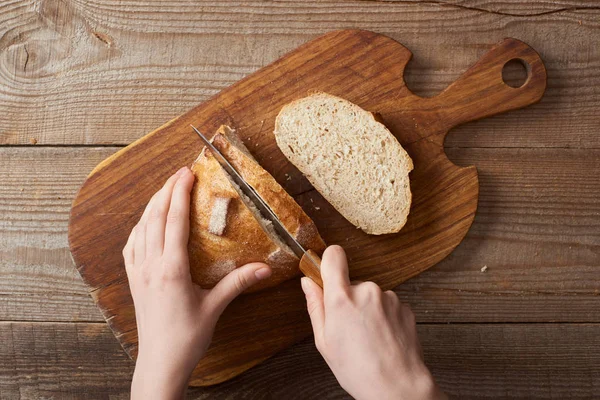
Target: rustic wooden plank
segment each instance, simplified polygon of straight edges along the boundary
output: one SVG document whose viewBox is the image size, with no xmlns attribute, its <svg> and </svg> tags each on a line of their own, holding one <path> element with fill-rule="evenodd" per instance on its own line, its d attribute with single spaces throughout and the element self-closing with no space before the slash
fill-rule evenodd
<svg viewBox="0 0 600 400">
<path fill-rule="evenodd" d="M 560 398 L 583 399 L 593 398 L 600 389 L 600 324 L 459 324 L 455 325 L 419 325 L 418 329 L 427 362 L 439 383 L 448 393 L 462 399 L 501 398 L 532 399 L 553 399 Z M 1 322 L 0 330 L 0 398 L 33 398 L 106 399 L 127 398 L 133 366 L 105 324 L 93 323 L 62 324 L 58 323 L 13 323 Z M 306 340 L 227 383 L 213 387 L 190 389 L 188 395 L 190 399 L 220 398 L 224 399 L 253 398 L 323 399 L 326 393 L 328 399 L 348 399 L 314 347 L 311 340 Z"/>
<path fill-rule="evenodd" d="M 542 2 L 533 6 L 514 2 L 472 1 L 451 6 L 429 2 L 245 2 L 131 2 L 126 5 L 115 1 L 75 2 L 15 0 L 0 5 L 0 49 L 4 49 L 0 62 L 0 143 L 28 144 L 33 137 L 40 143 L 51 144 L 109 143 L 124 144 L 132 141 L 308 40 L 329 30 L 356 27 L 384 33 L 402 42 L 414 53 L 415 59 L 409 65 L 406 78 L 410 88 L 423 95 L 434 95 L 452 82 L 494 43 L 507 36 L 519 37 L 540 52 L 549 70 L 548 92 L 540 104 L 526 110 L 466 125 L 455 130 L 446 141 L 449 146 L 474 147 L 600 147 L 600 138 L 595 133 L 600 117 L 595 111 L 600 104 L 600 50 L 594 44 L 600 40 L 599 10 L 590 8 L 587 1 Z M 543 14 L 526 18 L 489 12 L 497 8 L 506 13 L 533 12 Z"/>
<path fill-rule="evenodd" d="M 127 389 L 131 378 L 133 363 L 122 350 L 118 343 L 104 323 L 82 323 L 78 324 L 56 323 L 23 323 L 1 322 L 0 327 L 0 397 L 24 399 L 33 398 L 52 398 L 56 395 L 60 398 L 95 399 L 107 399 L 113 395 L 122 395 Z"/>
<path fill-rule="evenodd" d="M 458 325 L 419 325 L 418 329 L 426 360 L 438 382 L 449 395 L 462 399 L 501 398 L 533 399 L 578 398 L 592 398 L 600 387 L 598 359 L 598 325 L 584 325 L 520 324 L 498 325 L 462 324 Z M 325 392 L 329 398 L 351 399 L 341 389 L 310 341 L 304 341 L 233 380 L 214 388 L 194 389 L 192 393 L 209 393 L 217 396 L 228 389 L 232 392 L 259 393 L 271 398 L 304 399 L 322 398 Z"/>
<path fill-rule="evenodd" d="M 424 326 L 419 329 L 423 344 L 426 359 L 439 383 L 448 393 L 459 398 L 472 398 L 477 399 L 493 397 L 502 398 L 593 398 L 600 388 L 599 372 L 600 366 L 595 360 L 600 355 L 598 344 L 598 325 L 543 325 L 498 325 Z M 469 381 L 477 382 L 470 385 Z"/>
<path fill-rule="evenodd" d="M 487 12 L 502 15 L 525 17 L 531 17 L 551 13 L 556 13 L 564 11 L 587 10 L 591 9 L 594 10 L 599 9 L 596 1 L 592 0 L 539 0 L 533 1 L 511 0 L 436 0 L 434 3 L 440 6 L 455 7 Z M 421 0 L 384 0 L 390 1 L 422 3 L 427 1 Z M 381 0 L 365 0 L 377 2 Z"/>
<path fill-rule="evenodd" d="M 430 270 L 400 286 L 397 291 L 414 309 L 422 322 L 510 322 L 547 321 L 600 322 L 600 279 L 597 270 L 599 264 L 600 151 L 545 149 L 448 149 L 450 159 L 462 165 L 474 164 L 478 167 L 480 183 L 480 204 L 473 226 L 462 244 L 445 260 Z M 102 317 L 93 304 L 70 259 L 67 244 L 67 221 L 70 202 L 87 173 L 100 161 L 114 152 L 116 148 L 0 148 L 0 266 L 0 320 L 102 321 Z M 486 274 L 479 271 L 484 265 L 489 266 Z"/>
<path fill-rule="evenodd" d="M 0 320 L 103 321 L 102 317 L 92 301 L 73 263 L 69 252 L 66 232 L 72 199 L 90 169 L 116 150 L 115 148 L 0 148 L 0 251 Z"/>
<path fill-rule="evenodd" d="M 563 321 L 561 313 L 570 321 L 597 321 L 600 317 L 600 284 L 598 270 L 600 263 L 600 152 L 575 150 L 447 149 L 448 157 L 459 165 L 475 165 L 478 169 L 480 184 L 478 212 L 467 238 L 449 257 L 432 269 L 400 286 L 397 290 L 401 298 L 410 303 L 422 320 L 434 322 L 443 319 L 459 322 L 484 320 L 489 322 L 510 321 L 527 321 L 531 317 L 543 321 Z"/>
</svg>

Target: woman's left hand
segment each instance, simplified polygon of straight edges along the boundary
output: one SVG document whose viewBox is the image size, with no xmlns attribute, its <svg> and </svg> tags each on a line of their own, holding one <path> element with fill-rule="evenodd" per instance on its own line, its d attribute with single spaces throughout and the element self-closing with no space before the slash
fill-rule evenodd
<svg viewBox="0 0 600 400">
<path fill-rule="evenodd" d="M 127 275 L 134 303 L 138 335 L 138 355 L 132 385 L 132 399 L 169 398 L 182 398 L 185 393 L 190 375 L 209 346 L 217 320 L 229 303 L 241 293 L 259 281 L 270 276 L 271 269 L 263 263 L 252 263 L 236 269 L 224 278 L 212 290 L 204 290 L 192 282 L 188 257 L 190 194 L 194 181 L 194 176 L 189 168 L 183 168 L 167 180 L 163 188 L 154 195 L 148 204 L 139 222 L 133 229 L 123 252 Z"/>
</svg>

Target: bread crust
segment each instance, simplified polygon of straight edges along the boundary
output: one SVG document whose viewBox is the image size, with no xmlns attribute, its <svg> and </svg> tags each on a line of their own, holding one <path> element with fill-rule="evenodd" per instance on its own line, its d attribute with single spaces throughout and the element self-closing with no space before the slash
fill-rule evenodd
<svg viewBox="0 0 600 400">
<path fill-rule="evenodd" d="M 267 204 L 286 228 L 305 249 L 311 249 L 320 254 L 325 248 L 325 244 L 312 220 L 276 180 L 251 157 L 245 148 L 241 148 L 230 136 L 236 134 L 228 126 L 222 126 L 217 132 L 213 139 L 213 144 L 225 157 L 240 174 L 243 178 L 261 197 Z"/>
<path fill-rule="evenodd" d="M 287 246 L 279 246 L 263 228 L 253 213 L 244 202 L 232 184 L 227 174 L 210 152 L 205 147 L 191 167 L 196 179 L 191 193 L 189 255 L 192 280 L 204 288 L 212 288 L 226 275 L 234 269 L 251 262 L 263 262 L 271 266 L 273 273 L 270 278 L 255 285 L 248 292 L 274 286 L 299 274 L 298 266 L 299 260 Z M 324 250 L 324 244 L 317 231 L 315 225 L 283 188 L 245 151 L 232 144 L 231 135 L 235 133 L 228 127 L 221 127 L 212 139 L 213 143 L 267 202 L 289 231 L 296 234 L 303 245 L 314 246 L 317 252 Z M 214 234 L 209 231 L 213 205 L 220 198 L 229 199 L 227 210 L 225 227 L 220 234 Z"/>
</svg>

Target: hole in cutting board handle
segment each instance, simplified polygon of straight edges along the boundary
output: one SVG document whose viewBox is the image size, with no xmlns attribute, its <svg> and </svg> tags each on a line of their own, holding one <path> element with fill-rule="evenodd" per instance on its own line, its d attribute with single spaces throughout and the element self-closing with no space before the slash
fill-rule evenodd
<svg viewBox="0 0 600 400">
<path fill-rule="evenodd" d="M 526 84 L 531 75 L 531 68 L 529 64 L 524 60 L 519 58 L 515 58 L 506 62 L 503 67 L 502 72 L 502 78 L 505 84 L 513 88 L 519 88 Z"/>
</svg>

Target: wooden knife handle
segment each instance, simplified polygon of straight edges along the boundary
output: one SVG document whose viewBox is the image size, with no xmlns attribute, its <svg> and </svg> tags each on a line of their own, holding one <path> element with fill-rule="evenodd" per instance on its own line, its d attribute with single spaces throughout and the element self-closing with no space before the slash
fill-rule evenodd
<svg viewBox="0 0 600 400">
<path fill-rule="evenodd" d="M 301 258 L 299 268 L 303 274 L 311 279 L 316 283 L 323 289 L 323 284 L 320 271 L 321 259 L 314 251 L 308 250 L 306 254 Z M 311 260 L 311 259 L 315 261 L 318 265 L 317 267 Z M 310 256 L 310 259 L 307 257 Z"/>
</svg>

